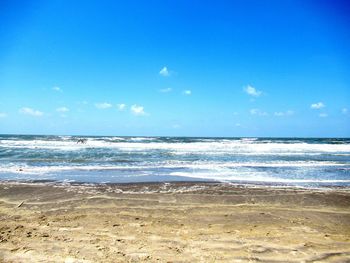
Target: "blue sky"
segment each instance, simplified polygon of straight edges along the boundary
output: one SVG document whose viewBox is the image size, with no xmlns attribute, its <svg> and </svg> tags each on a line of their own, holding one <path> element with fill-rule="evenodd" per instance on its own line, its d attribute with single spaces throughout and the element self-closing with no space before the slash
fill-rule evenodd
<svg viewBox="0 0 350 263">
<path fill-rule="evenodd" d="M 350 136 L 350 9 L 346 1 L 316 1 L 312 0 L 294 1 L 123 1 L 5 1 L 0 1 L 0 133 L 41 134 L 206 136 L 268 136 L 323 137 Z"/>
</svg>

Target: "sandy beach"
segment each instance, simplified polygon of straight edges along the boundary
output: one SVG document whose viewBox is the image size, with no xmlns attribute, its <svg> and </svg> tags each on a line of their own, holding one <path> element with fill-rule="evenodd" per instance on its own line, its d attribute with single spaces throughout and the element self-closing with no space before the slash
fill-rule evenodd
<svg viewBox="0 0 350 263">
<path fill-rule="evenodd" d="M 315 190 L 268 187 L 251 187 L 214 183 L 164 183 L 93 185 L 41 183 L 23 184 L 12 182 L 2 182 L 0 186 L 0 262 L 315 262 L 350 262 L 350 192 L 341 188 L 326 190 Z"/>
</svg>

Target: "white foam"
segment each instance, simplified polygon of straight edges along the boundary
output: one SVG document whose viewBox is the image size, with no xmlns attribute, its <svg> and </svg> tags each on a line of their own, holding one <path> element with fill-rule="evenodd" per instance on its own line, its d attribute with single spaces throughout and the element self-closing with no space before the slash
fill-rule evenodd
<svg viewBox="0 0 350 263">
<path fill-rule="evenodd" d="M 274 142 L 266 143 L 255 141 L 255 139 L 229 140 L 207 141 L 181 143 L 177 142 L 152 142 L 157 138 L 140 138 L 130 138 L 130 141 L 118 141 L 104 140 L 93 138 L 88 139 L 87 144 L 78 144 L 74 141 L 66 139 L 62 140 L 0 140 L 0 147 L 15 148 L 40 149 L 47 149 L 67 151 L 74 151 L 89 148 L 109 148 L 127 152 L 140 152 L 154 150 L 159 150 L 166 151 L 173 155 L 186 154 L 198 154 L 221 155 L 231 154 L 246 155 L 314 155 L 327 153 L 346 154 L 350 154 L 350 144 L 309 144 L 301 142 L 293 143 L 278 143 Z M 142 140 L 148 140 L 148 142 L 138 142 Z"/>
<path fill-rule="evenodd" d="M 201 174 L 204 170 L 209 177 L 209 173 L 212 179 L 216 179 L 218 174 L 218 173 L 231 175 L 234 173 L 244 173 L 244 169 L 249 169 L 250 174 L 254 174 L 254 169 L 263 167 L 270 168 L 287 168 L 328 167 L 339 167 L 348 166 L 347 164 L 332 162 L 312 162 L 308 161 L 292 162 L 283 161 L 275 162 L 239 162 L 235 163 L 225 162 L 215 162 L 199 161 L 195 162 L 173 161 L 167 161 L 165 162 L 161 162 L 149 163 L 145 162 L 138 165 L 121 164 L 119 165 L 105 165 L 101 164 L 97 165 L 67 165 L 45 166 L 29 166 L 25 164 L 20 165 L 12 163 L 6 164 L 2 164 L 0 167 L 0 173 L 15 173 L 38 174 L 44 174 L 68 171 L 99 171 L 116 170 L 135 171 L 140 172 L 146 170 L 173 169 L 175 170 L 182 169 L 188 170 L 192 173 Z"/>
<path fill-rule="evenodd" d="M 127 138 L 119 137 L 102 137 L 98 138 L 99 140 L 114 141 L 125 141 L 126 139 Z"/>
<path fill-rule="evenodd" d="M 131 137 L 133 138 L 129 138 L 129 140 L 134 141 L 153 141 L 157 139 L 158 138 L 150 137 Z"/>
</svg>

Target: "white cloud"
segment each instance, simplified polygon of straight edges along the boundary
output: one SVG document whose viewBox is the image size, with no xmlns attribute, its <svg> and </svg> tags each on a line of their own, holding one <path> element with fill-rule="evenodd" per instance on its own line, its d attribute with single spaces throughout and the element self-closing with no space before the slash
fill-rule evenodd
<svg viewBox="0 0 350 263">
<path fill-rule="evenodd" d="M 63 112 L 61 113 L 67 112 L 70 110 L 66 107 L 60 107 L 55 110 L 58 112 Z"/>
<path fill-rule="evenodd" d="M 105 102 L 101 103 L 95 103 L 95 107 L 99 109 L 104 109 L 111 108 L 112 106 L 112 104 Z"/>
<path fill-rule="evenodd" d="M 130 109 L 133 114 L 137 116 L 147 115 L 146 114 L 144 110 L 144 107 L 143 106 L 135 105 L 137 104 L 133 105 L 132 105 Z"/>
<path fill-rule="evenodd" d="M 325 106 L 322 102 L 318 102 L 318 103 L 311 104 L 311 109 L 320 109 L 325 107 Z"/>
<path fill-rule="evenodd" d="M 33 108 L 26 107 L 24 107 L 20 109 L 19 112 L 23 114 L 34 116 L 38 117 L 43 116 L 44 113 L 40 111 L 32 109 Z"/>
<path fill-rule="evenodd" d="M 167 93 L 172 91 L 172 88 L 166 88 L 158 90 L 163 93 Z"/>
<path fill-rule="evenodd" d="M 261 109 L 251 109 L 250 112 L 251 115 L 266 116 L 268 115 L 268 113 L 260 110 Z"/>
<path fill-rule="evenodd" d="M 326 113 L 321 113 L 320 112 L 319 117 L 324 117 L 322 118 L 327 117 L 328 117 L 328 114 Z"/>
<path fill-rule="evenodd" d="M 251 96 L 258 97 L 262 94 L 262 92 L 257 90 L 253 87 L 249 85 L 247 85 L 244 89 L 244 90 L 247 94 Z"/>
<path fill-rule="evenodd" d="M 8 116 L 7 113 L 0 112 L 0 118 L 4 118 Z"/>
<path fill-rule="evenodd" d="M 343 108 L 342 111 L 343 114 L 348 114 L 349 110 L 347 108 Z"/>
<path fill-rule="evenodd" d="M 124 111 L 126 108 L 126 104 L 122 103 L 121 104 L 117 104 L 117 107 L 119 111 Z"/>
<path fill-rule="evenodd" d="M 286 116 L 290 116 L 294 114 L 294 111 L 290 110 L 289 110 L 285 112 L 275 112 L 274 115 L 279 117 Z"/>
<path fill-rule="evenodd" d="M 62 92 L 62 89 L 60 87 L 56 86 L 51 89 L 58 92 Z"/>
<path fill-rule="evenodd" d="M 236 123 L 235 125 L 236 127 L 240 127 L 243 126 L 239 123 Z"/>
<path fill-rule="evenodd" d="M 159 72 L 160 75 L 164 77 L 166 77 L 170 76 L 170 72 L 168 70 L 166 66 L 164 66 Z"/>
<path fill-rule="evenodd" d="M 173 124 L 172 127 L 173 129 L 177 129 L 181 128 L 181 125 L 177 124 Z"/>
<path fill-rule="evenodd" d="M 188 96 L 192 94 L 191 90 L 185 90 L 184 89 L 183 94 Z"/>
</svg>

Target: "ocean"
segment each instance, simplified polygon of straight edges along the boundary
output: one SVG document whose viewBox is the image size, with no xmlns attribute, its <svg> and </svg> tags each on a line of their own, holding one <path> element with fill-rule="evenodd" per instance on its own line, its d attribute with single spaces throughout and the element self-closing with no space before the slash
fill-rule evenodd
<svg viewBox="0 0 350 263">
<path fill-rule="evenodd" d="M 31 181 L 45 181 L 99 183 L 167 182 L 172 181 L 216 181 L 243 184 L 282 186 L 313 187 L 350 187 L 350 139 L 336 138 L 212 138 L 164 137 L 64 136 L 4 135 L 0 135 L 0 180 Z M 85 139 L 86 143 L 77 143 L 79 139 Z"/>
</svg>

